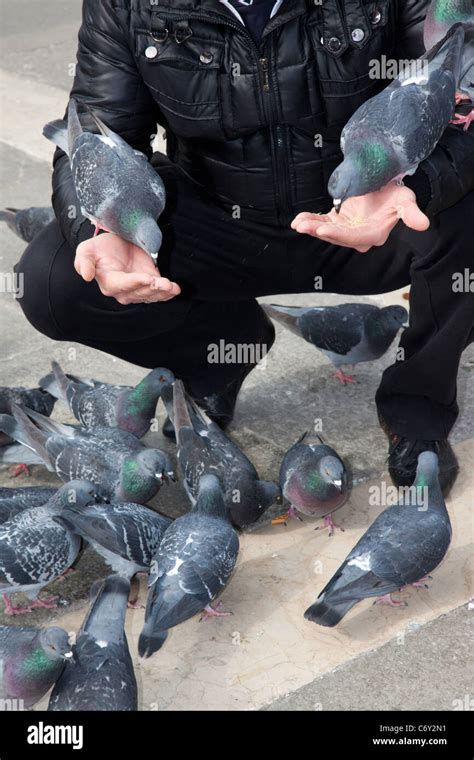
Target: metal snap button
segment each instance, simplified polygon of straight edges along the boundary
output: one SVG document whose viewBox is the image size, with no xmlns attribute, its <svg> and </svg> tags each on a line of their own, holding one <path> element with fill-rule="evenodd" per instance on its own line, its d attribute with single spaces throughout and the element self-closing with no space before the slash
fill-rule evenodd
<svg viewBox="0 0 474 760">
<path fill-rule="evenodd" d="M 213 61 L 214 57 L 213 53 L 208 52 L 204 52 L 200 54 L 199 59 L 201 63 L 205 64 L 209 64 Z"/>
<path fill-rule="evenodd" d="M 375 25 L 379 24 L 382 18 L 382 14 L 380 10 L 377 8 L 370 14 L 370 18 L 371 24 L 375 26 Z"/>
<path fill-rule="evenodd" d="M 365 36 L 365 31 L 360 28 L 356 28 L 352 30 L 351 35 L 352 40 L 357 43 L 362 41 L 363 40 Z"/>
<path fill-rule="evenodd" d="M 340 49 L 342 45 L 341 40 L 337 37 L 331 37 L 327 42 L 327 48 L 332 52 L 336 52 Z"/>
<path fill-rule="evenodd" d="M 145 51 L 145 55 L 148 59 L 152 59 L 156 57 L 158 55 L 158 51 L 156 47 L 154 46 L 148 46 Z"/>
</svg>

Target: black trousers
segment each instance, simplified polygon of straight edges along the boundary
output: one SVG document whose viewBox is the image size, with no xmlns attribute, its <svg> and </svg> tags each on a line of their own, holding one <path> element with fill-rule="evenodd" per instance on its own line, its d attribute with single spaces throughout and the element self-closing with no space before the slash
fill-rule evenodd
<svg viewBox="0 0 474 760">
<path fill-rule="evenodd" d="M 113 298 L 103 296 L 95 282 L 85 283 L 73 269 L 74 253 L 55 221 L 28 246 L 15 270 L 24 275 L 24 295 L 20 302 L 27 319 L 42 333 L 56 340 L 79 342 L 147 368 L 167 366 L 185 380 L 192 380 L 195 395 L 217 392 L 242 370 L 236 365 L 208 364 L 208 346 L 223 339 L 228 343 L 255 343 L 264 340 L 265 317 L 255 298 L 259 296 L 288 293 L 315 293 L 314 304 L 318 303 L 315 278 L 322 277 L 322 291 L 350 295 L 380 294 L 411 285 L 410 324 L 400 339 L 406 358 L 385 370 L 376 398 L 378 409 L 394 432 L 412 438 L 435 439 L 447 436 L 457 416 L 456 379 L 462 350 L 474 339 L 474 294 L 453 289 L 453 276 L 469 268 L 473 256 L 472 224 L 474 193 L 435 218 L 427 232 L 415 233 L 399 223 L 385 245 L 363 254 L 299 234 L 252 209 L 243 209 L 218 202 L 176 170 L 162 154 L 155 154 L 153 162 L 167 187 L 167 206 L 160 220 L 164 241 L 159 257 L 160 272 L 181 284 L 182 295 L 164 304 L 119 305 Z"/>
</svg>

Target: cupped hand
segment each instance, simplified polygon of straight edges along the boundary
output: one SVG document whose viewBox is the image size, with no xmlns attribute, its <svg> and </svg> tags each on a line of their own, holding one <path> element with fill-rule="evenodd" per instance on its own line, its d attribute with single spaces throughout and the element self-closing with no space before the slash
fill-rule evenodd
<svg viewBox="0 0 474 760">
<path fill-rule="evenodd" d="M 112 233 L 104 233 L 81 243 L 76 249 L 75 268 L 79 275 L 88 283 L 95 278 L 103 295 L 115 298 L 121 304 L 148 303 L 171 300 L 181 292 L 177 284 L 161 276 L 151 257 L 140 248 Z"/>
<path fill-rule="evenodd" d="M 303 234 L 307 234 L 340 246 L 353 248 L 360 252 L 366 252 L 374 246 L 383 246 L 396 224 L 401 219 L 407 227 L 419 231 L 425 231 L 430 225 L 428 217 L 417 207 L 415 193 L 406 186 L 392 182 L 380 190 L 366 195 L 350 198 L 343 203 L 339 214 L 333 209 L 327 214 L 301 213 L 296 216 L 291 225 L 292 229 Z"/>
</svg>

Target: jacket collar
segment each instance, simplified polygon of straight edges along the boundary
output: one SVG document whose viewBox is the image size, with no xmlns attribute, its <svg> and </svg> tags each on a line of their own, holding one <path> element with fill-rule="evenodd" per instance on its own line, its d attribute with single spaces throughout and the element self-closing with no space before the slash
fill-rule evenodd
<svg viewBox="0 0 474 760">
<path fill-rule="evenodd" d="M 238 19 L 234 13 L 225 5 L 217 0 L 159 0 L 158 4 L 153 7 L 159 11 L 160 7 L 169 12 L 201 12 L 206 14 L 219 15 L 238 23 Z M 307 8 L 307 4 L 306 0 L 284 0 L 278 9 L 277 7 L 276 13 L 270 20 L 265 29 L 265 35 L 274 29 L 290 20 L 296 16 L 303 14 Z"/>
</svg>

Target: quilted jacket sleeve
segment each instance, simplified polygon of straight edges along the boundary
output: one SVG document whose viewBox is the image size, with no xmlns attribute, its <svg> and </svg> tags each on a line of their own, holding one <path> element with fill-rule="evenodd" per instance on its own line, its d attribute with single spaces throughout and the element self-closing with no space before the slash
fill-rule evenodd
<svg viewBox="0 0 474 760">
<path fill-rule="evenodd" d="M 428 216 L 432 217 L 453 205 L 470 191 L 474 190 L 474 131 L 472 127 L 466 132 L 462 127 L 449 125 L 444 133 L 435 149 L 429 157 L 421 163 L 419 169 L 412 178 L 406 178 L 405 183 L 413 189 L 418 196 L 425 200 L 421 204 Z M 398 7 L 397 45 L 394 56 L 397 60 L 416 59 L 424 53 L 423 32 L 424 19 L 431 0 L 399 0 Z"/>
<path fill-rule="evenodd" d="M 76 72 L 71 94 L 78 103 L 87 103 L 103 121 L 135 148 L 151 157 L 150 137 L 156 132 L 157 108 L 136 67 L 129 41 L 129 4 L 124 0 L 84 0 L 82 24 L 80 30 Z M 82 216 L 74 187 L 68 157 L 58 148 L 53 158 L 53 190 L 52 203 L 63 234 L 74 250 L 81 241 L 93 236 L 93 226 Z M 98 131 L 86 111 L 80 111 L 82 124 L 90 131 Z"/>
</svg>

